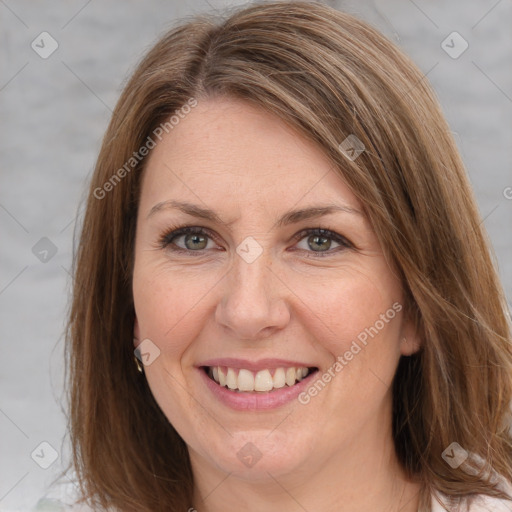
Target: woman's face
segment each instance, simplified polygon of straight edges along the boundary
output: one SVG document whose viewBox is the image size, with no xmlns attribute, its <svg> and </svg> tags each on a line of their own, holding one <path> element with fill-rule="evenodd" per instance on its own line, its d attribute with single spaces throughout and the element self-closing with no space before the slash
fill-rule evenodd
<svg viewBox="0 0 512 512">
<path fill-rule="evenodd" d="M 332 456 L 353 453 L 365 459 L 391 441 L 391 383 L 401 354 L 410 354 L 418 348 L 414 336 L 404 321 L 401 284 L 386 262 L 377 239 L 362 211 L 361 205 L 320 149 L 269 114 L 237 100 L 219 99 L 201 102 L 152 149 L 143 178 L 137 224 L 133 289 L 136 316 L 135 335 L 142 345 L 146 379 L 159 406 L 188 446 L 195 470 L 208 467 L 251 479 L 317 469 Z M 201 232 L 175 233 L 176 228 L 195 227 Z M 305 377 L 298 368 L 309 369 Z"/>
</svg>

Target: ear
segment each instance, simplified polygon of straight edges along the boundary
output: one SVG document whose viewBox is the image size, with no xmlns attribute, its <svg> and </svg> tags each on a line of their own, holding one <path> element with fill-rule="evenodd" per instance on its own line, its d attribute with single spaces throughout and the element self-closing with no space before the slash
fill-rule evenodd
<svg viewBox="0 0 512 512">
<path fill-rule="evenodd" d="M 137 317 L 135 315 L 134 326 L 133 336 L 134 338 L 133 342 L 135 349 L 140 343 L 140 331 Z"/>
<path fill-rule="evenodd" d="M 404 322 L 401 330 L 400 349 L 400 354 L 406 356 L 410 356 L 415 353 L 419 351 L 422 346 L 422 341 L 412 321 L 404 318 Z"/>
</svg>

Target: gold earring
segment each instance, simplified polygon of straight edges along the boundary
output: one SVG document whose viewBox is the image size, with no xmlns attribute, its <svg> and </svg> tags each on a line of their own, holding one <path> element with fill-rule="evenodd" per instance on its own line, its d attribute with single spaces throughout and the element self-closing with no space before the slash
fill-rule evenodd
<svg viewBox="0 0 512 512">
<path fill-rule="evenodd" d="M 134 355 L 134 360 L 136 364 L 138 372 L 143 373 L 143 368 L 139 359 Z"/>
<path fill-rule="evenodd" d="M 134 360 L 136 364 L 137 369 L 139 373 L 143 373 L 143 367 L 141 364 L 141 362 L 135 354 L 134 355 Z M 133 340 L 135 346 L 135 342 L 138 342 L 138 340 L 139 339 L 135 338 Z"/>
</svg>

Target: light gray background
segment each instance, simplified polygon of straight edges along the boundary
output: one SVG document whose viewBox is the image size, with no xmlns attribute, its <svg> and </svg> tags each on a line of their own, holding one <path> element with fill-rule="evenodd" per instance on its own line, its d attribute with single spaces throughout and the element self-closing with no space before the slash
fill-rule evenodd
<svg viewBox="0 0 512 512">
<path fill-rule="evenodd" d="M 67 424 L 60 405 L 63 388 L 63 331 L 69 292 L 73 231 L 78 208 L 98 152 L 101 140 L 123 84 L 143 54 L 175 20 L 187 15 L 246 3 L 222 1 L 104 0 L 52 0 L 47 2 L 0 0 L 0 180 L 0 334 L 1 338 L 0 389 L 0 510 L 32 510 L 70 452 L 63 441 Z M 512 185 L 512 0 L 444 1 L 379 0 L 358 2 L 329 2 L 374 23 L 405 50 L 428 77 L 435 88 L 463 156 L 476 193 L 483 221 L 496 251 L 500 271 L 510 304 L 512 296 L 512 202 L 503 192 Z M 56 462 L 44 471 L 32 460 L 31 453 L 45 440 L 60 454 Z M 457 60 L 450 57 L 440 45 L 453 30 L 459 32 L 470 46 Z M 30 46 L 43 30 L 49 32 L 60 47 L 44 60 Z M 56 255 L 42 263 L 31 249 L 44 236 L 57 247 Z M 49 456 L 48 448 L 39 449 L 40 460 Z"/>
</svg>

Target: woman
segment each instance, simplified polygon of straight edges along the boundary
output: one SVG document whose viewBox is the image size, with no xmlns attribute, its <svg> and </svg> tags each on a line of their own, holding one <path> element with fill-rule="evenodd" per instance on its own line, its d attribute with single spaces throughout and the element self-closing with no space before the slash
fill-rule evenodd
<svg viewBox="0 0 512 512">
<path fill-rule="evenodd" d="M 510 510 L 512 365 L 511 332 L 504 298 L 463 166 L 434 95 L 420 71 L 390 42 L 365 23 L 317 3 L 281 2 L 252 5 L 219 22 L 199 17 L 170 31 L 147 54 L 123 91 L 106 134 L 93 177 L 76 262 L 73 303 L 69 321 L 70 427 L 76 468 L 85 500 L 96 510 L 109 507 L 118 511 L 341 510 L 353 511 Z"/>
</svg>

